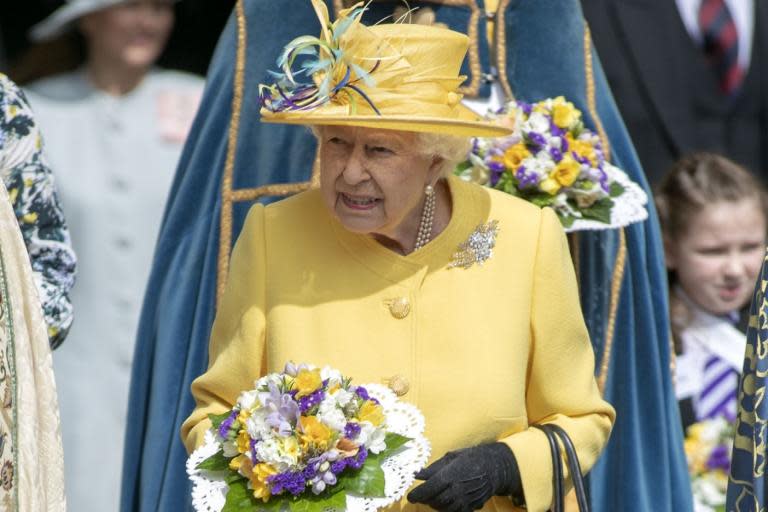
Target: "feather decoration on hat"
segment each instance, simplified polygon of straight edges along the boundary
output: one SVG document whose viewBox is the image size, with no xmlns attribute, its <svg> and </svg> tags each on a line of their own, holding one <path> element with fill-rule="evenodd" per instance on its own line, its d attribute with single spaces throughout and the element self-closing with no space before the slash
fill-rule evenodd
<svg viewBox="0 0 768 512">
<path fill-rule="evenodd" d="M 277 60 L 277 65 L 282 71 L 269 73 L 276 79 L 273 85 L 259 84 L 260 104 L 271 112 L 302 111 L 311 110 L 331 101 L 349 104 L 351 114 L 356 114 L 358 97 L 363 99 L 377 115 L 382 115 L 360 86 L 362 82 L 368 89 L 376 86 L 376 81 L 371 75 L 377 70 L 386 57 L 379 55 L 351 55 L 348 47 L 352 31 L 368 29 L 359 21 L 366 8 L 362 2 L 340 12 L 339 17 L 334 23 L 330 22 L 327 8 L 322 0 L 311 0 L 322 28 L 320 37 L 300 36 L 286 45 Z M 381 41 L 375 48 L 381 50 L 386 44 Z M 311 81 L 299 81 L 301 77 L 309 77 Z M 297 61 L 303 56 L 301 65 L 297 67 Z M 375 39 L 374 34 L 367 34 L 370 38 Z"/>
</svg>

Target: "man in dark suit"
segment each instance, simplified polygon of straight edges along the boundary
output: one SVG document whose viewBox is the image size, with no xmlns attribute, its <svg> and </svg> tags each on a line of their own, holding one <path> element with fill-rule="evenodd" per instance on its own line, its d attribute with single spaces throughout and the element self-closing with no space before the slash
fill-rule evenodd
<svg viewBox="0 0 768 512">
<path fill-rule="evenodd" d="M 652 184 L 657 182 L 675 160 L 692 151 L 703 150 L 718 152 L 738 162 L 768 182 L 768 5 L 757 0 L 582 0 L 583 8 L 608 80 L 648 178 Z"/>
</svg>

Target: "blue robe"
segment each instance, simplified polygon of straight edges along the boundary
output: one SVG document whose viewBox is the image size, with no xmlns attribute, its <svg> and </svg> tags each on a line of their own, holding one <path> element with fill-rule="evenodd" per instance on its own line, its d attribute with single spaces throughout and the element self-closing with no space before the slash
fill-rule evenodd
<svg viewBox="0 0 768 512">
<path fill-rule="evenodd" d="M 194 406 L 188 385 L 207 368 L 208 337 L 214 315 L 220 230 L 222 174 L 226 159 L 237 35 L 234 18 L 224 31 L 210 69 L 206 92 L 171 191 L 140 324 L 136 350 L 126 442 L 122 496 L 122 511 L 176 510 L 189 501 L 189 485 L 184 469 L 186 454 L 179 437 L 179 427 Z M 659 227 L 651 204 L 651 220 L 626 229 L 627 259 L 616 312 L 614 341 L 607 373 L 606 395 L 619 414 L 609 446 L 590 475 L 590 490 L 594 511 L 688 511 L 692 509 L 679 417 L 671 383 L 666 284 Z M 246 85 L 234 169 L 234 188 L 245 189 L 272 183 L 304 182 L 310 178 L 315 152 L 315 141 L 305 128 L 258 123 L 257 83 L 270 80 L 266 74 L 283 45 L 296 36 L 320 32 L 308 0 L 245 0 L 247 43 Z M 507 34 L 500 60 L 515 96 L 528 102 L 563 94 L 585 113 L 587 126 L 596 127 L 588 107 L 583 18 L 578 0 L 514 0 L 503 3 L 498 25 Z M 598 362 L 604 351 L 612 276 L 619 245 L 618 232 L 581 235 L 579 241 L 580 278 L 585 316 L 592 335 Z M 486 39 L 482 0 L 467 0 L 467 6 L 411 1 L 434 9 L 438 21 L 464 33 L 475 24 L 474 56 L 466 62 L 462 73 L 468 75 L 467 93 L 486 97 L 490 89 L 481 76 L 491 72 L 491 52 Z M 593 51 L 596 111 L 607 132 L 615 162 L 648 190 L 643 174 Z M 374 2 L 364 21 L 372 22 L 392 13 L 397 1 Z M 242 224 L 249 202 L 237 202 L 233 208 L 232 243 Z"/>
<path fill-rule="evenodd" d="M 768 510 L 768 487 L 765 474 L 766 454 L 766 443 L 768 439 L 768 403 L 765 399 L 766 387 L 768 380 L 768 353 L 766 349 L 768 342 L 768 298 L 765 291 L 768 286 L 768 255 L 767 255 L 757 282 L 750 312 L 750 317 L 747 332 L 747 344 L 743 370 L 739 385 L 738 400 L 739 404 L 727 497 L 726 510 L 738 512 L 763 512 Z"/>
</svg>

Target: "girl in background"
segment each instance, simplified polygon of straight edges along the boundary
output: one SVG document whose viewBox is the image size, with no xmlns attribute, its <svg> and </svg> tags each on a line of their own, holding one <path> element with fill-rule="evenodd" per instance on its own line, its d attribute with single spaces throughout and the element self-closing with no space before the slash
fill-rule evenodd
<svg viewBox="0 0 768 512">
<path fill-rule="evenodd" d="M 656 193 L 656 202 L 662 226 L 666 258 L 670 279 L 670 312 L 673 336 L 678 357 L 676 367 L 676 393 L 680 404 L 683 423 L 686 428 L 695 422 L 722 416 L 733 422 L 736 416 L 736 393 L 745 350 L 745 326 L 740 326 L 741 311 L 749 303 L 765 253 L 768 204 L 765 191 L 759 182 L 745 170 L 722 156 L 708 153 L 696 153 L 680 160 L 663 179 Z"/>
</svg>

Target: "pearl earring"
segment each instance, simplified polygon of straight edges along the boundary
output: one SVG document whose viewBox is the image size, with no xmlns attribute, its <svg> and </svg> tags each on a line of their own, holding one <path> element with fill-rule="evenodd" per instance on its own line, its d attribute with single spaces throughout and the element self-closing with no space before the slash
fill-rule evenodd
<svg viewBox="0 0 768 512">
<path fill-rule="evenodd" d="M 426 197 L 422 213 L 421 220 L 418 231 L 414 251 L 418 250 L 428 243 L 431 239 L 432 235 L 436 200 L 435 188 L 431 184 L 426 186 L 425 192 Z"/>
</svg>

